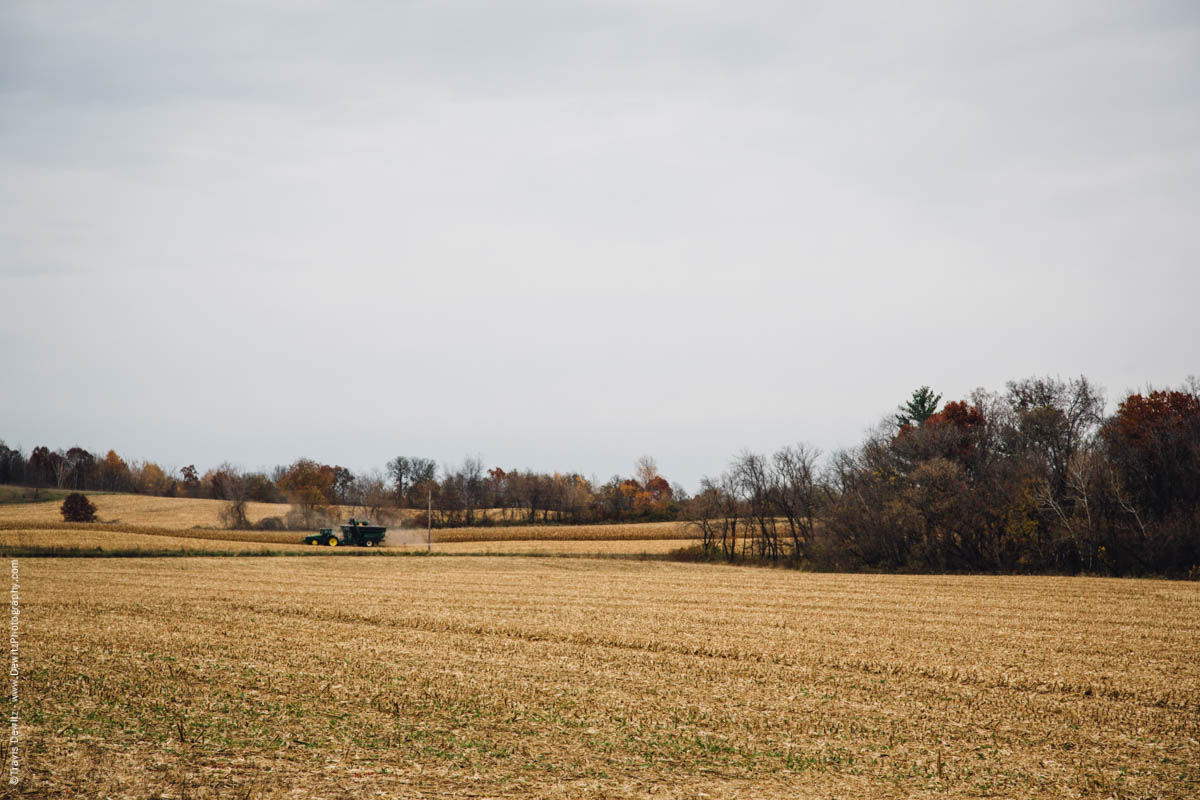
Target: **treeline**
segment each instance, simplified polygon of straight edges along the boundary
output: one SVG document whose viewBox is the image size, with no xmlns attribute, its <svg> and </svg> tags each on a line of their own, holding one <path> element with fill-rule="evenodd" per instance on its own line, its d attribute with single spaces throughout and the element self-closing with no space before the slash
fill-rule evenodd
<svg viewBox="0 0 1200 800">
<path fill-rule="evenodd" d="M 245 505 L 250 502 L 289 503 L 291 510 L 267 522 L 267 527 L 307 529 L 335 522 L 336 506 L 350 506 L 366 517 L 395 523 L 404 517 L 396 512 L 408 508 L 431 509 L 434 526 L 661 521 L 680 519 L 686 492 L 659 475 L 654 459 L 640 458 L 633 477 L 615 476 L 601 485 L 577 473 L 543 473 L 527 470 L 486 469 L 480 459 L 466 458 L 461 465 L 440 467 L 430 458 L 397 456 L 385 468 L 355 473 L 346 468 L 305 458 L 265 471 L 244 471 L 229 462 L 201 473 L 191 464 L 177 471 L 150 461 L 127 461 L 111 449 L 103 456 L 79 447 L 55 450 L 39 445 L 27 455 L 0 442 L 0 484 L 80 491 L 128 492 L 159 496 L 226 500 L 222 521 L 233 529 L 249 527 Z"/>
<path fill-rule="evenodd" d="M 360 515 L 394 524 L 404 518 L 401 509 L 431 507 L 435 526 L 688 520 L 697 527 L 706 557 L 845 569 L 1089 573 L 1119 575 L 1200 573 L 1200 382 L 1192 378 L 1184 388 L 1129 394 L 1109 416 L 1102 391 L 1082 376 L 1076 379 L 1034 378 L 1008 383 L 1004 392 L 975 391 L 969 398 L 945 403 L 928 386 L 919 389 L 859 446 L 822 460 L 813 448 L 790 445 L 769 456 L 743 452 L 722 475 L 705 479 L 694 498 L 661 476 L 653 459 L 641 458 L 632 476 L 615 476 L 602 484 L 580 474 L 487 468 L 475 457 L 441 469 L 429 458 L 398 456 L 383 468 L 359 473 L 305 458 L 267 471 L 247 472 L 227 463 L 200 473 L 192 464 L 176 472 L 152 462 L 126 462 L 112 449 L 102 456 L 78 447 L 63 451 L 37 446 L 27 455 L 0 442 L 0 483 L 88 491 L 112 491 L 225 500 L 225 524 L 247 528 L 246 502 L 291 503 L 286 515 L 267 519 L 268 525 L 310 529 L 334 521 L 335 506 L 354 506 Z"/>
<path fill-rule="evenodd" d="M 432 485 L 435 525 L 531 524 L 545 522 L 569 524 L 667 521 L 680 519 L 688 496 L 681 486 L 671 484 L 659 474 L 655 460 L 643 456 L 637 463 L 635 475 L 630 477 L 614 476 L 601 485 L 578 473 L 544 473 L 496 468 L 486 470 L 478 459 L 467 458 L 459 468 L 445 471 L 441 481 Z M 417 507 L 428 488 L 418 485 L 410 502 Z M 391 475 L 397 475 L 394 461 L 389 464 Z"/>
<path fill-rule="evenodd" d="M 770 457 L 744 452 L 723 475 L 705 481 L 687 509 L 701 531 L 706 552 L 732 561 L 752 559 L 837 569 L 1198 575 L 1200 566 L 1200 384 L 1193 378 L 1183 389 L 1130 394 L 1106 417 L 1103 393 L 1083 377 L 1072 380 L 1036 378 L 1008 383 L 1004 394 L 979 390 L 966 399 L 939 406 L 941 398 L 926 387 L 917 390 L 896 415 L 853 450 L 836 453 L 819 470 L 816 451 L 802 446 L 784 448 Z"/>
</svg>

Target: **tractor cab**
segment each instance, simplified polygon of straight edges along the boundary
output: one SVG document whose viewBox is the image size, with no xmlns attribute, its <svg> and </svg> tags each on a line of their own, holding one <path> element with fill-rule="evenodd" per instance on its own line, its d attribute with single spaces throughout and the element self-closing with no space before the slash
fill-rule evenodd
<svg viewBox="0 0 1200 800">
<path fill-rule="evenodd" d="M 334 533 L 332 528 L 322 528 L 318 533 L 307 536 L 304 540 L 306 544 L 325 546 L 336 546 L 341 543 L 338 538 Z"/>
</svg>

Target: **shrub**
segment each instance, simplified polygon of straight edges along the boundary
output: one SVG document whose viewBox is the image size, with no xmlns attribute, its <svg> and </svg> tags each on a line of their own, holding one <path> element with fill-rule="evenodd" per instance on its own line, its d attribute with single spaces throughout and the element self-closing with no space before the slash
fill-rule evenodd
<svg viewBox="0 0 1200 800">
<path fill-rule="evenodd" d="M 60 510 L 65 521 L 70 522 L 95 522 L 97 508 L 82 494 L 77 492 L 69 494 L 62 504 Z"/>
<path fill-rule="evenodd" d="M 231 529 L 243 530 L 250 529 L 251 525 L 246 515 L 246 500 L 241 499 L 228 500 L 219 513 L 220 520 L 225 527 Z"/>
</svg>

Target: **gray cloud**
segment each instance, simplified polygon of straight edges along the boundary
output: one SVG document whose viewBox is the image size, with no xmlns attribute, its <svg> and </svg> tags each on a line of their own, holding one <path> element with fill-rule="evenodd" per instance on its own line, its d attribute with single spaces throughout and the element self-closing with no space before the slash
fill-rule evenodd
<svg viewBox="0 0 1200 800">
<path fill-rule="evenodd" d="M 1089 374 L 1115 393 L 1196 371 L 1200 189 L 1200 15 L 1192 3 L 821 4 L 619 3 L 206 4 L 22 2 L 0 10 L 0 344 L 4 352 L 0 434 L 11 443 L 100 446 L 177 465 L 234 459 L 250 466 L 310 455 L 360 468 L 404 451 L 452 461 L 469 451 L 498 464 L 612 474 L 652 451 L 667 474 L 690 484 L 744 446 L 765 449 L 802 438 L 826 448 L 849 444 L 917 384 L 930 383 L 951 397 L 1033 373 Z"/>
</svg>

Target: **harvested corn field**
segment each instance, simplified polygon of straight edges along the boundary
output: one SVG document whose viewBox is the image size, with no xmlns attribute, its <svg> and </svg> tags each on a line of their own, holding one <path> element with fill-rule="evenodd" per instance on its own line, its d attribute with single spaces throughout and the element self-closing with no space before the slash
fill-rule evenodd
<svg viewBox="0 0 1200 800">
<path fill-rule="evenodd" d="M 388 535 L 383 547 L 371 550 L 355 547 L 326 548 L 302 544 L 302 534 L 266 532 L 125 529 L 109 526 L 59 524 L 59 526 L 0 528 L 0 557 L 87 556 L 142 557 L 160 555 L 283 555 L 288 554 L 354 556 L 378 556 L 424 554 L 428 549 L 423 537 Z M 475 554 L 603 556 L 662 556 L 694 543 L 671 539 L 616 539 L 612 540 L 562 539 L 439 542 L 435 537 L 432 554 Z M 558 527 L 543 529 L 551 535 Z"/>
<path fill-rule="evenodd" d="M 221 500 L 159 497 L 131 494 L 89 494 L 90 501 L 96 506 L 98 519 L 113 524 L 182 529 L 198 526 L 207 527 L 218 527 L 222 525 L 220 514 L 225 503 Z M 58 502 L 0 504 L 0 523 L 28 522 L 55 523 L 62 521 Z M 252 524 L 268 517 L 285 515 L 289 508 L 278 504 L 247 502 L 247 517 Z"/>
<path fill-rule="evenodd" d="M 127 556 L 159 554 L 168 552 L 210 554 L 235 554 L 304 552 L 306 548 L 303 544 L 262 541 L 226 539 L 180 535 L 173 531 L 162 535 L 132 531 L 104 530 L 65 526 L 60 528 L 0 530 L 0 556 L 65 555 L 98 556 L 118 554 Z"/>
<path fill-rule="evenodd" d="M 0 556 L 114 555 L 217 554 L 280 554 L 300 551 L 311 555 L 314 548 L 304 544 L 304 532 L 174 528 L 98 523 L 8 522 L 0 522 Z M 697 542 L 679 538 L 675 532 L 688 530 L 679 525 L 666 528 L 656 523 L 638 525 L 580 526 L 555 525 L 508 528 L 461 528 L 433 531 L 433 551 L 437 553 L 473 553 L 599 555 L 662 555 Z M 406 554 L 427 550 L 426 531 L 391 529 L 373 554 Z M 361 548 L 339 548 L 337 555 L 363 555 Z"/>
<path fill-rule="evenodd" d="M 571 797 L 710 796 L 1193 797 L 1200 791 L 1200 590 L 1197 584 L 1067 578 L 849 576 L 658 562 L 493 558 L 313 558 L 298 559 L 22 559 L 24 673 L 20 707 L 26 753 L 21 791 L 50 797 Z"/>
<path fill-rule="evenodd" d="M 699 530 L 685 522 L 650 522 L 652 523 L 499 526 L 446 528 L 433 531 L 433 542 L 489 542 L 533 540 L 576 541 L 665 540 L 690 540 L 699 538 Z"/>
<path fill-rule="evenodd" d="M 220 514 L 227 505 L 225 501 L 210 499 L 150 496 L 133 494 L 88 493 L 89 500 L 96 506 L 98 520 L 115 525 L 183 530 L 195 528 L 225 528 Z M 62 523 L 59 501 L 0 504 L 0 525 L 25 524 L 36 523 L 45 525 Z M 248 502 L 246 506 L 246 518 L 252 525 L 270 517 L 286 517 L 291 508 L 287 504 Z M 349 506 L 333 506 L 331 512 L 338 520 L 361 515 L 361 509 Z M 420 512 L 409 509 L 389 509 L 389 516 L 399 519 L 424 518 Z"/>
<path fill-rule="evenodd" d="M 307 531 L 234 530 L 218 526 L 221 501 L 114 494 L 93 496 L 103 521 L 91 523 L 63 523 L 57 502 L 11 503 L 0 506 L 0 556 L 119 555 L 156 555 L 179 554 L 229 555 L 276 554 L 312 549 L 303 545 Z M 431 535 L 436 553 L 476 553 L 590 555 L 661 555 L 695 543 L 698 530 L 684 522 L 590 525 L 507 525 L 435 529 Z M 426 548 L 426 530 L 391 526 L 378 552 L 412 552 Z M 286 513 L 287 506 L 251 502 L 247 507 L 251 521 Z M 357 512 L 349 508 L 337 508 L 342 520 Z M 394 513 L 411 517 L 420 513 L 410 509 Z"/>
<path fill-rule="evenodd" d="M 273 542 L 301 541 L 304 534 L 284 531 L 229 531 L 221 517 L 221 511 L 227 504 L 222 500 L 160 497 L 142 495 L 93 493 L 88 496 L 96 507 L 99 526 L 128 530 L 140 528 L 151 532 L 178 531 L 202 538 L 251 539 L 274 533 Z M 529 525 L 500 524 L 501 509 L 488 509 L 480 513 L 493 521 L 487 526 L 439 528 L 433 532 L 434 541 L 516 541 L 536 539 L 598 540 L 640 539 L 688 539 L 697 537 L 697 531 L 686 523 L 678 522 L 573 525 L 548 523 Z M 59 501 L 0 504 L 0 528 L 57 528 L 63 524 Z M 389 508 L 382 523 L 397 531 L 403 526 L 423 530 L 425 514 L 424 510 Z M 286 518 L 293 507 L 284 504 L 247 502 L 246 519 L 253 525 L 271 517 Z M 330 515 L 341 522 L 354 517 L 370 516 L 363 508 L 351 506 L 331 506 Z"/>
</svg>

